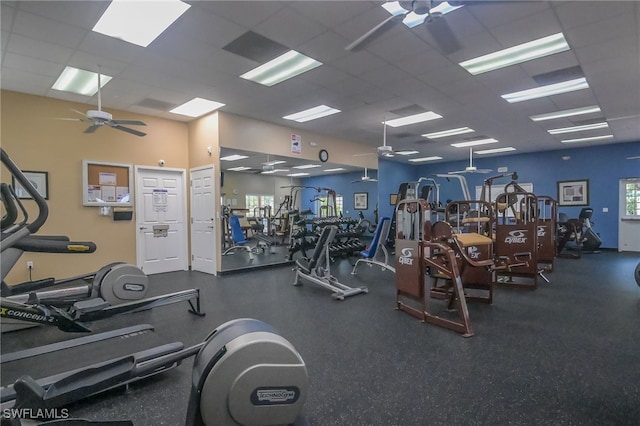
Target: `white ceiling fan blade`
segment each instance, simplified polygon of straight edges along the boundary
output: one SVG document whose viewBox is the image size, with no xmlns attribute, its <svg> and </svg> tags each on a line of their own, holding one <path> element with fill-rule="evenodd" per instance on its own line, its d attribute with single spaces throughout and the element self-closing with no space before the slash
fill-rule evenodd
<svg viewBox="0 0 640 426">
<path fill-rule="evenodd" d="M 111 120 L 111 123 L 118 125 L 135 125 L 146 126 L 146 123 L 143 122 L 138 120 L 121 120 L 117 119 L 119 120 Z"/>
<path fill-rule="evenodd" d="M 405 14 L 401 14 L 399 15 L 392 15 L 380 23 L 364 34 L 352 43 L 345 47 L 345 50 L 351 51 L 359 47 L 363 43 L 378 32 L 382 30 L 385 26 L 394 24 L 400 20 Z"/>
</svg>

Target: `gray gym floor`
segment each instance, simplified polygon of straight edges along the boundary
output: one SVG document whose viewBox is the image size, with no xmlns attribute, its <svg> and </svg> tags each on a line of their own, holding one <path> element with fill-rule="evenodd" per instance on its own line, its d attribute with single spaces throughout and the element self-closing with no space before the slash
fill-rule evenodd
<svg viewBox="0 0 640 426">
<path fill-rule="evenodd" d="M 632 276 L 639 259 L 638 254 L 606 252 L 577 259 L 558 259 L 549 284 L 542 282 L 536 292 L 497 288 L 493 305 L 468 304 L 475 337 L 465 338 L 454 332 L 421 322 L 403 312 L 394 310 L 394 277 L 390 272 L 362 266 L 357 277 L 351 277 L 349 259 L 340 259 L 332 267 L 332 273 L 343 282 L 354 286 L 367 285 L 370 293 L 334 302 L 328 291 L 308 283 L 293 288 L 294 272 L 288 266 L 215 277 L 195 272 L 182 272 L 151 276 L 154 294 L 199 286 L 206 317 L 200 318 L 188 314 L 184 303 L 94 323 L 94 330 L 102 331 L 144 322 L 155 325 L 157 334 L 167 341 L 181 340 L 187 345 L 197 344 L 215 327 L 233 318 L 254 317 L 273 325 L 296 347 L 306 362 L 311 380 L 305 414 L 312 425 L 469 425 L 473 424 L 510 425 L 637 425 L 640 421 L 640 291 Z M 191 359 L 176 369 L 130 386 L 127 391 L 113 391 L 69 407 L 72 415 L 97 420 L 132 419 L 136 425 L 183 425 L 191 381 Z M 55 330 L 40 328 L 2 336 L 2 353 L 72 337 Z M 73 368 L 73 359 L 62 359 L 69 368 Z M 434 307 L 440 308 L 443 302 L 435 301 Z"/>
</svg>

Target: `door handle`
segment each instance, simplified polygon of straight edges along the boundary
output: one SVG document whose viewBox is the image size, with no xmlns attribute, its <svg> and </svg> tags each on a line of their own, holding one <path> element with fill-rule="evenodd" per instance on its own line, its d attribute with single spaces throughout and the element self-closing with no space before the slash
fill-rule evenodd
<svg viewBox="0 0 640 426">
<path fill-rule="evenodd" d="M 144 230 L 148 228 L 146 227 L 141 227 L 143 226 L 139 227 L 139 230 Z"/>
<path fill-rule="evenodd" d="M 209 229 L 214 229 L 214 226 L 208 226 Z"/>
</svg>

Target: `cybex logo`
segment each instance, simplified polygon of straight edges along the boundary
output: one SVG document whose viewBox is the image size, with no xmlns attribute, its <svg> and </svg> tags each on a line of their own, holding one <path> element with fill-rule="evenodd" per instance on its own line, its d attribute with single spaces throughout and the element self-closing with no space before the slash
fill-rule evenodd
<svg viewBox="0 0 640 426">
<path fill-rule="evenodd" d="M 411 248 L 404 248 L 401 250 L 401 254 L 399 257 L 399 263 L 403 265 L 412 265 L 413 263 L 413 253 Z"/>
<path fill-rule="evenodd" d="M 508 244 L 522 244 L 526 243 L 527 237 L 525 237 L 527 231 L 525 230 L 517 230 L 513 231 L 510 231 L 508 236 L 505 238 L 504 242 Z"/>
<path fill-rule="evenodd" d="M 544 237 L 546 234 L 546 226 L 538 226 L 537 231 L 537 236 L 540 237 Z"/>
<path fill-rule="evenodd" d="M 477 246 L 472 246 L 468 248 L 468 254 L 471 259 L 478 259 L 480 255 L 480 253 Z"/>
</svg>

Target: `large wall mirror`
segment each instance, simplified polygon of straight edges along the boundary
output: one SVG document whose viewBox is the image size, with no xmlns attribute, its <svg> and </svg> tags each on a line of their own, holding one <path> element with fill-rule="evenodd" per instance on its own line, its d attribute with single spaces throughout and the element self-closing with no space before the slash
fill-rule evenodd
<svg viewBox="0 0 640 426">
<path fill-rule="evenodd" d="M 363 168 L 325 161 L 310 161 L 301 158 L 278 156 L 226 148 L 221 148 L 220 157 L 220 192 L 223 217 L 222 222 L 222 272 L 226 272 L 291 263 L 300 253 L 290 251 L 291 221 L 337 212 L 326 210 L 328 189 L 338 192 L 343 202 L 341 213 L 357 216 L 358 211 L 353 210 L 353 192 L 363 192 L 359 183 L 352 185 L 352 181 L 361 179 L 365 172 Z M 373 212 L 377 198 L 377 185 L 373 182 L 366 186 L 369 190 L 369 203 Z M 367 170 L 367 176 L 376 177 L 376 170 Z"/>
</svg>

